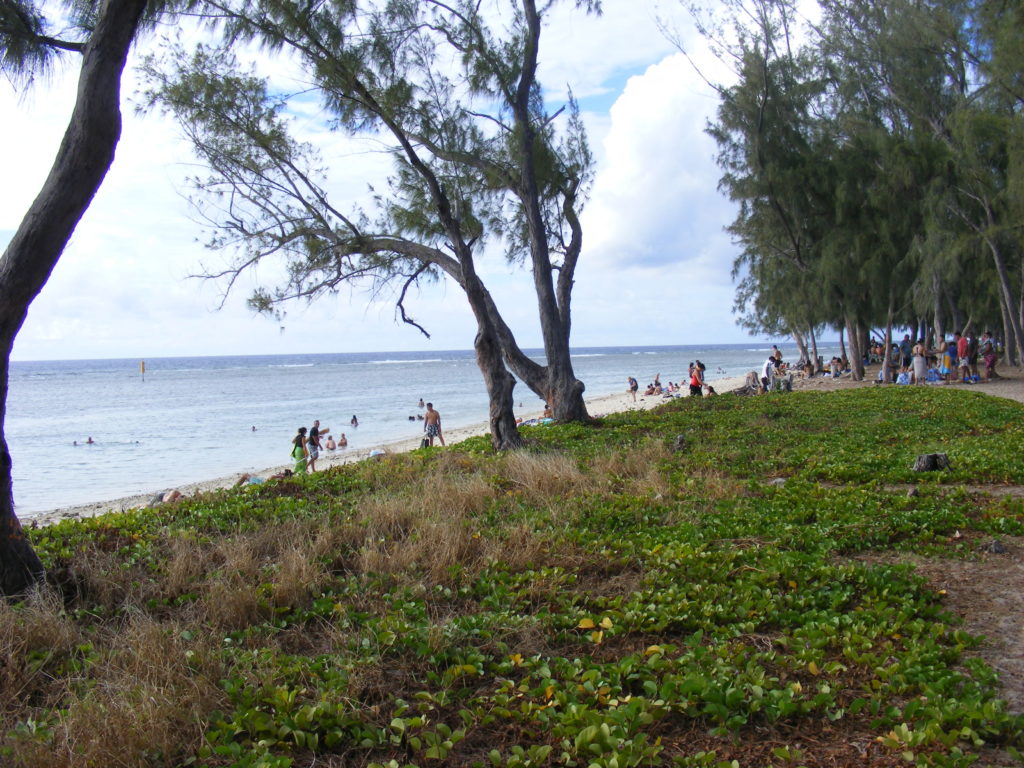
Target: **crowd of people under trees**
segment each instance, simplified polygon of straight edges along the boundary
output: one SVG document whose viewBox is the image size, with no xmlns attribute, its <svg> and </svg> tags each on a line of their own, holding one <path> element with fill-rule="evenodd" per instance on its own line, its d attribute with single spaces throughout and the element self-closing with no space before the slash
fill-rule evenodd
<svg viewBox="0 0 1024 768">
<path fill-rule="evenodd" d="M 1024 172 L 1024 17 L 1019 3 L 912 3 L 901 0 L 881 0 L 875 3 L 820 3 L 821 18 L 807 26 L 793 4 L 768 2 L 750 14 L 737 7 L 734 22 L 709 29 L 743 28 L 744 34 L 723 43 L 737 63 L 734 82 L 720 89 L 720 106 L 708 129 L 717 144 L 721 187 L 737 204 L 738 214 L 728 228 L 741 250 L 733 265 L 738 281 L 736 309 L 747 329 L 772 336 L 792 335 L 806 360 L 817 360 L 815 336 L 824 328 L 846 335 L 850 376 L 864 378 L 864 361 L 886 356 L 872 351 L 871 328 L 884 328 L 883 348 L 899 345 L 904 329 L 925 354 L 901 352 L 891 378 L 918 381 L 933 369 L 940 380 L 964 379 L 959 350 L 944 363 L 954 329 L 982 344 L 981 330 L 988 328 L 1003 342 L 994 354 L 1010 367 L 1024 363 L 1024 317 L 1019 276 L 1024 265 L 1021 231 L 1024 213 L 1019 194 Z M 980 349 L 969 379 L 994 375 Z M 802 27 L 799 44 L 790 45 L 790 31 Z M 924 359 L 924 375 L 914 371 L 915 357 Z"/>
</svg>

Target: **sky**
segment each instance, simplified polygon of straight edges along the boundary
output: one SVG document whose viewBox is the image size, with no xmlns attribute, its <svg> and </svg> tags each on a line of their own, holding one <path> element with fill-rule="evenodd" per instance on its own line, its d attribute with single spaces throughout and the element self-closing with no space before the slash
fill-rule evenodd
<svg viewBox="0 0 1024 768">
<path fill-rule="evenodd" d="M 734 207 L 718 192 L 714 142 L 703 131 L 718 99 L 685 58 L 657 29 L 657 13 L 677 23 L 692 57 L 717 77 L 726 76 L 688 31 L 683 7 L 667 0 L 660 8 L 645 0 L 604 0 L 602 17 L 585 16 L 570 2 L 561 2 L 542 36 L 540 78 L 554 102 L 570 87 L 580 102 L 596 164 L 595 181 L 583 215 L 584 243 L 573 295 L 573 347 L 743 343 L 751 338 L 735 323 L 731 266 L 737 249 L 723 229 L 734 217 Z M 186 177 L 202 172 L 172 120 L 157 113 L 136 114 L 141 79 L 135 70 L 143 53 L 161 47 L 160 32 L 141 43 L 130 57 L 122 91 L 124 127 L 115 162 L 17 336 L 11 359 L 27 360 L 471 349 L 476 325 L 459 288 L 448 281 L 409 292 L 406 311 L 431 333 L 429 340 L 397 318 L 392 300 L 351 290 L 288 307 L 283 319 L 254 315 L 245 304 L 252 285 L 272 283 L 278 268 L 269 263 L 225 297 L 223 283 L 190 277 L 224 263 L 226 255 L 204 248 L 205 234 L 187 205 Z M 0 186 L 0 248 L 9 240 L 48 172 L 73 105 L 78 63 L 72 57 L 61 74 L 22 91 L 0 81 L 0 134 L 7 149 L 5 183 Z M 481 263 L 482 274 L 523 347 L 541 346 L 531 277 L 495 256 Z M 311 113 L 306 127 L 334 168 L 344 169 L 336 183 L 339 194 L 362 195 L 381 157 L 321 129 Z"/>
</svg>

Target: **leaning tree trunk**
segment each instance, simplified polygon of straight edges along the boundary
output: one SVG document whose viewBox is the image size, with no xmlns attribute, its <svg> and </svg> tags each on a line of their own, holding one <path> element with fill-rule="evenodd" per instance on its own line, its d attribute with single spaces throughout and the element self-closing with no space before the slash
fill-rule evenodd
<svg viewBox="0 0 1024 768">
<path fill-rule="evenodd" d="M 992 253 L 999 281 L 1001 297 L 1002 297 L 1001 305 L 1005 307 L 1005 318 L 1010 332 L 1012 332 L 1013 354 L 1010 359 L 1024 360 L 1024 338 L 1019 317 L 1013 310 L 1016 303 L 1013 294 L 1005 261 L 1002 253 L 995 241 L 991 237 L 985 236 L 985 241 Z M 1009 352 L 1011 341 L 1008 331 L 1005 340 Z"/>
<path fill-rule="evenodd" d="M 791 334 L 798 348 L 799 358 L 800 359 L 806 362 L 810 362 L 808 349 L 805 338 L 801 332 L 795 328 L 791 330 Z"/>
<path fill-rule="evenodd" d="M 121 127 L 120 104 L 120 78 L 147 0 L 106 0 L 84 49 L 75 107 L 49 175 L 0 260 L 0 590 L 7 595 L 20 593 L 42 576 L 42 565 L 26 540 L 14 511 L 11 459 L 3 430 L 9 375 L 9 355 L 31 303 L 42 289 L 113 161 Z"/>
<path fill-rule="evenodd" d="M 11 596 L 20 594 L 44 575 L 44 567 L 25 536 L 19 521 L 14 512 L 12 485 L 12 461 L 6 441 L 0 426 L 0 594 Z M 0 425 L 5 417 L 9 375 L 9 359 L 14 337 L 14 333 L 6 335 L 0 366 Z"/>
<path fill-rule="evenodd" d="M 492 446 L 497 450 L 509 450 L 521 447 L 524 443 L 515 422 L 513 391 L 515 384 L 515 378 L 504 365 L 501 346 L 492 330 L 482 327 L 478 331 L 474 343 L 478 364 L 483 376 L 489 399 L 489 424 Z"/>
<path fill-rule="evenodd" d="M 462 286 L 478 324 L 478 329 L 474 344 L 478 366 L 483 376 L 489 403 L 489 424 L 492 446 L 497 450 L 509 450 L 522 447 L 524 443 L 515 422 L 513 392 L 515 385 L 515 378 L 505 366 L 500 329 L 507 328 L 501 323 L 496 322 L 491 313 L 495 308 L 488 292 L 477 276 L 471 254 L 468 250 L 460 257 Z"/>
<path fill-rule="evenodd" d="M 1015 358 L 1016 352 L 1016 345 L 1014 331 L 1014 325 L 1011 321 L 1012 315 L 1012 310 L 1007 307 L 1001 296 L 999 301 L 1002 318 L 1004 350 L 1005 361 L 1007 365 L 1013 366 L 1017 365 Z"/>
</svg>

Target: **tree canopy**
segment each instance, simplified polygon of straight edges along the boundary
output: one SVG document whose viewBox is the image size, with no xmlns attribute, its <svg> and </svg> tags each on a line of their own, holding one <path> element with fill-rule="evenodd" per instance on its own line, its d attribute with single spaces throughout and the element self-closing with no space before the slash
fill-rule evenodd
<svg viewBox="0 0 1024 768">
<path fill-rule="evenodd" d="M 1002 2 L 821 0 L 819 18 L 810 23 L 789 0 L 739 0 L 725 4 L 717 25 L 704 24 L 705 35 L 719 34 L 720 49 L 734 62 L 735 83 L 719 86 L 720 107 L 708 130 L 719 144 L 720 186 L 740 207 L 730 230 L 741 250 L 733 269 L 739 281 L 737 308 L 747 328 L 804 336 L 823 326 L 847 330 L 856 367 L 872 328 L 905 327 L 936 342 L 950 332 L 999 329 L 1011 363 L 1024 361 L 1022 284 L 1021 207 L 1021 88 L 1020 25 L 1007 24 L 1021 12 Z"/>
<path fill-rule="evenodd" d="M 258 289 L 249 302 L 256 310 L 273 311 L 292 299 L 312 300 L 343 285 L 363 284 L 375 291 L 393 283 L 400 317 L 426 333 L 424 325 L 406 313 L 404 298 L 409 287 L 427 280 L 451 279 L 464 291 L 477 321 L 477 352 L 492 400 L 492 436 L 499 447 L 517 444 L 510 418 L 512 372 L 552 405 L 557 419 L 586 418 L 581 383 L 573 375 L 569 351 L 572 285 L 583 239 L 579 216 L 590 180 L 592 161 L 573 98 L 553 113 L 547 110 L 536 75 L 545 10 L 530 0 L 500 4 L 505 15 L 489 19 L 474 2 L 301 3 L 281 0 L 215 2 L 214 7 L 223 47 L 150 64 L 151 103 L 172 111 L 211 173 L 194 181 L 195 202 L 211 232 L 209 246 L 233 254 L 228 268 L 211 273 L 229 281 L 267 258 L 283 259 L 288 269 L 283 283 Z M 320 149 L 293 137 L 288 115 L 299 102 L 314 102 L 328 129 L 350 137 L 371 136 L 392 157 L 393 171 L 366 206 L 329 192 L 330 177 L 347 173 L 343 157 L 325 157 Z M 531 360 L 521 349 L 476 268 L 482 253 L 502 247 L 509 261 L 526 263 L 532 273 L 546 357 L 544 365 Z M 240 42 L 255 44 L 278 61 L 295 63 L 309 89 L 286 94 L 267 77 L 240 66 L 229 50 Z"/>
</svg>

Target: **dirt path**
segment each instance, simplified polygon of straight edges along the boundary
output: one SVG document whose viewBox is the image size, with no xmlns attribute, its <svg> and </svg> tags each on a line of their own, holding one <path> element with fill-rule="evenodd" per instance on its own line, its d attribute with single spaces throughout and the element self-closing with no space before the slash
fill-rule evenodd
<svg viewBox="0 0 1024 768">
<path fill-rule="evenodd" d="M 997 554 L 985 551 L 985 545 L 992 541 L 992 536 L 977 535 L 977 557 L 970 560 L 930 558 L 894 553 L 861 558 L 866 561 L 913 564 L 935 589 L 946 591 L 945 603 L 950 611 L 962 617 L 965 629 L 972 634 L 984 636 L 985 640 L 977 652 L 999 675 L 1010 712 L 1024 713 L 1024 537 L 1003 536 L 998 539 L 1007 551 Z M 986 384 L 971 385 L 957 384 L 939 386 L 978 391 L 1024 403 L 1024 373 L 1011 369 L 1002 373 L 1001 377 Z M 874 386 L 875 368 L 865 382 L 819 380 L 801 381 L 797 386 L 802 389 L 834 389 L 858 386 Z M 1021 488 L 1015 486 L 1004 488 L 980 488 L 972 490 L 999 495 L 1021 495 Z M 993 754 L 991 765 L 1019 765 L 1015 762 L 1003 762 L 1001 755 Z"/>
</svg>

